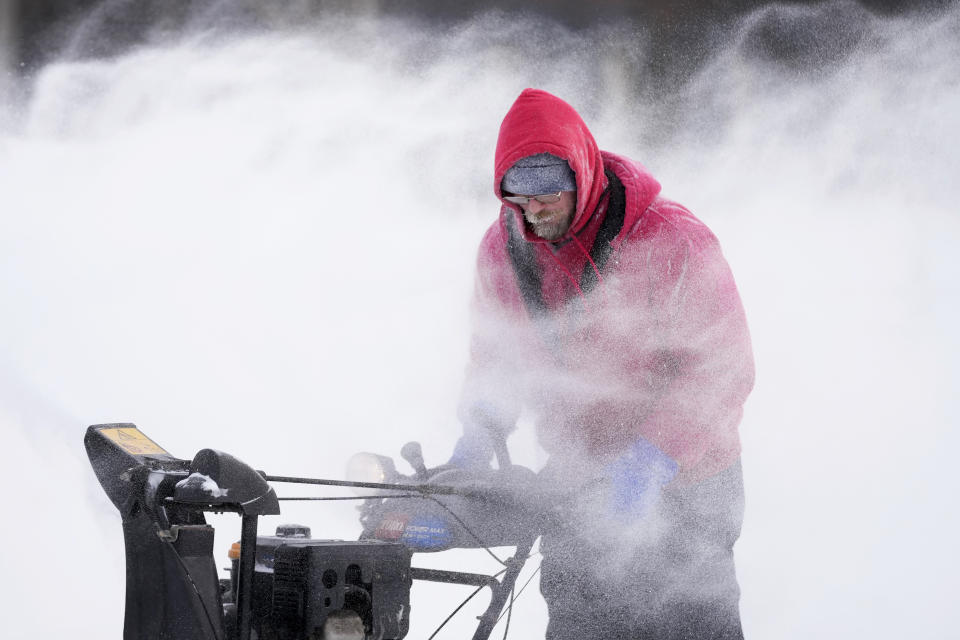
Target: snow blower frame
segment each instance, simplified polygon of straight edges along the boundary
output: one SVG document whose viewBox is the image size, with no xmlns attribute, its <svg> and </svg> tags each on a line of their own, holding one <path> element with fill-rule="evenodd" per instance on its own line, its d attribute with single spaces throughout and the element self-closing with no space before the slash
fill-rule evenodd
<svg viewBox="0 0 960 640">
<path fill-rule="evenodd" d="M 273 476 L 257 471 L 232 456 L 206 448 L 189 460 L 174 457 L 130 423 L 91 425 L 83 439 L 92 466 L 103 488 L 121 514 L 126 558 L 125 640 L 293 640 L 332 637 L 401 640 L 409 630 L 410 590 L 413 579 L 476 586 L 469 599 L 485 588 L 491 588 L 491 599 L 472 638 L 487 640 L 508 602 L 512 606 L 515 583 L 540 529 L 509 493 L 485 487 L 446 486 L 426 481 L 417 445 L 418 482 L 378 483 Z M 365 499 L 360 516 L 364 529 L 359 541 L 312 540 L 306 527 L 280 526 L 274 536 L 258 536 L 258 517 L 280 514 L 279 500 L 269 481 L 359 488 L 379 491 L 379 496 L 312 499 Z M 500 561 L 505 568 L 495 576 L 411 567 L 413 552 L 514 545 L 514 557 Z M 229 579 L 219 580 L 213 554 L 214 528 L 206 523 L 204 512 L 235 512 L 241 517 L 241 541 L 231 551 L 233 565 Z M 471 519 L 469 505 L 490 506 Z"/>
</svg>

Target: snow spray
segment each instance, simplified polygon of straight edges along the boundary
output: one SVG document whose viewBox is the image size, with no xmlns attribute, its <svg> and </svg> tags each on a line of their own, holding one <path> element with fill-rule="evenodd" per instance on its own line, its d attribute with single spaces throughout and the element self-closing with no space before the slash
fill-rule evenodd
<svg viewBox="0 0 960 640">
<path fill-rule="evenodd" d="M 878 17 L 847 1 L 805 7 L 772 6 L 744 16 L 691 74 L 664 88 L 641 68 L 652 55 L 641 27 L 572 32 L 546 19 L 532 24 L 503 14 L 485 15 L 440 32 L 397 18 L 332 16 L 260 26 L 219 19 L 216 11 L 174 30 L 159 15 L 149 39 L 105 57 L 83 55 L 96 38 L 114 38 L 102 13 L 83 16 L 64 55 L 5 92 L 0 114 L 0 298 L 6 373 L 79 421 L 71 444 L 77 448 L 87 423 L 137 421 L 183 458 L 206 446 L 226 450 L 258 468 L 298 475 L 339 475 L 351 453 L 368 448 L 394 456 L 406 440 L 421 440 L 428 465 L 444 462 L 459 432 L 454 410 L 467 354 L 469 302 L 476 245 L 498 210 L 490 186 L 496 130 L 511 101 L 526 86 L 544 87 L 577 107 L 602 147 L 641 160 L 665 186 L 663 194 L 688 206 L 717 233 L 738 282 L 753 335 L 759 377 L 741 428 L 748 515 L 737 553 L 745 631 L 755 637 L 948 635 L 956 629 L 947 612 L 959 587 L 960 561 L 948 533 L 959 524 L 947 474 L 956 448 L 960 260 L 956 260 L 960 122 L 960 12 L 956 6 L 928 16 Z M 62 510 L 43 508 L 34 530 L 88 529 L 70 564 L 12 558 L 8 566 L 14 609 L 30 610 L 54 571 L 80 588 L 45 625 L 51 634 L 90 637 L 119 634 L 123 578 L 118 544 L 96 533 L 109 509 L 87 508 L 89 521 L 64 522 Z M 4 420 L 4 438 L 43 493 L 64 487 L 55 462 L 68 455 L 25 446 L 25 421 Z M 463 595 L 430 585 L 414 589 L 412 637 L 427 635 Z M 351 506 L 323 512 L 290 511 L 290 520 L 326 523 L 325 536 L 349 538 L 359 530 Z M 546 613 L 530 587 L 512 627 L 522 638 L 542 635 Z M 538 468 L 546 459 L 526 423 L 511 441 L 516 461 Z M 87 505 L 95 477 L 80 473 L 60 497 Z M 805 44 L 803 60 L 775 53 L 789 31 Z M 6 637 L 33 637 L 36 621 L 13 621 Z M 491 571 L 480 557 L 457 557 L 461 570 Z M 5 416 L 34 411 L 4 395 Z M 217 533 L 223 561 L 233 536 Z"/>
</svg>

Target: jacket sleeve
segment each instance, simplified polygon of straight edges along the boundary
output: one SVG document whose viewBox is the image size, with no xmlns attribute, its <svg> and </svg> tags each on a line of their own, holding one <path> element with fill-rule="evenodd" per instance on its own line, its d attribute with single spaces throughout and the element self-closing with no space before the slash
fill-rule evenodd
<svg viewBox="0 0 960 640">
<path fill-rule="evenodd" d="M 523 310 L 502 237 L 502 226 L 497 222 L 489 229 L 481 243 L 478 253 L 471 314 L 470 355 L 458 409 L 458 415 L 467 439 L 484 439 L 493 434 L 503 439 L 514 429 L 520 410 L 518 379 L 523 373 L 517 365 L 514 336 Z"/>
<path fill-rule="evenodd" d="M 638 253 L 647 263 L 635 273 L 646 273 L 645 282 L 633 290 L 634 303 L 647 307 L 639 316 L 648 320 L 648 326 L 634 328 L 644 338 L 634 342 L 640 347 L 634 355 L 635 384 L 643 387 L 647 398 L 652 398 L 647 415 L 638 424 L 638 434 L 656 445 L 679 464 L 682 479 L 695 480 L 722 470 L 740 454 L 738 428 L 744 403 L 753 385 L 754 367 L 751 343 L 742 304 L 732 274 L 715 237 L 703 224 L 691 216 L 678 225 L 666 224 L 658 230 L 654 240 Z"/>
</svg>

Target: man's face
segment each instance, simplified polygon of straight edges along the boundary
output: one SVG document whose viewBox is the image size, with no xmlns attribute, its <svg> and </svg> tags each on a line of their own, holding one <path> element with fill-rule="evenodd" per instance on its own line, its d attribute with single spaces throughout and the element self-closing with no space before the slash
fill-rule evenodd
<svg viewBox="0 0 960 640">
<path fill-rule="evenodd" d="M 558 202 L 547 204 L 542 203 L 534 199 L 529 200 L 527 204 L 521 205 L 525 219 L 531 231 L 539 237 L 549 241 L 559 240 L 568 230 L 572 223 L 576 208 L 576 191 L 563 191 Z"/>
</svg>

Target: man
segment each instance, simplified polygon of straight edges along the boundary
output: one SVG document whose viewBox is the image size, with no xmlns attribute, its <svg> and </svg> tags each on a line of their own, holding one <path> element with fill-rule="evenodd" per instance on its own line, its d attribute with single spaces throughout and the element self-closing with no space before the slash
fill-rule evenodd
<svg viewBox="0 0 960 640">
<path fill-rule="evenodd" d="M 501 124 L 495 157 L 494 192 L 502 203 L 499 219 L 487 231 L 478 253 L 471 359 L 460 412 L 464 430 L 450 463 L 464 467 L 488 465 L 496 446 L 513 428 L 522 411 L 535 421 L 540 442 L 551 457 L 539 477 L 556 495 L 559 514 L 543 533 L 541 588 L 549 609 L 548 639 L 625 638 L 742 638 L 732 549 L 742 522 L 742 488 L 738 428 L 744 402 L 753 384 L 753 362 L 748 330 L 736 287 L 714 234 L 685 208 L 660 196 L 660 185 L 638 162 L 601 150 L 572 106 L 545 91 L 527 89 L 518 97 Z"/>
</svg>

